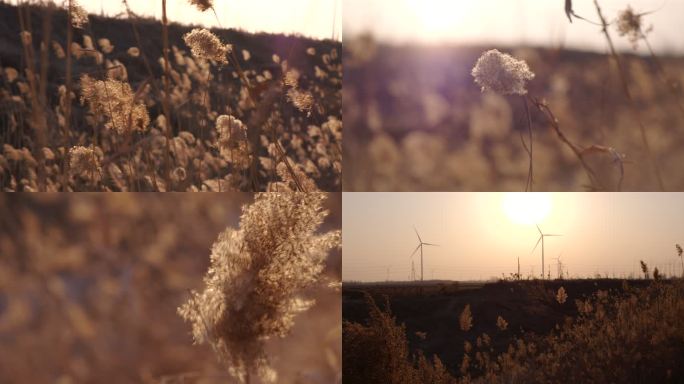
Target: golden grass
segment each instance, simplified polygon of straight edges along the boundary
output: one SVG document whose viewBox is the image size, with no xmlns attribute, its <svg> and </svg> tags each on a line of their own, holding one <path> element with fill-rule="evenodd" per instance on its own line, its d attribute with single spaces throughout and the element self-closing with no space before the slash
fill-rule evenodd
<svg viewBox="0 0 684 384">
<path fill-rule="evenodd" d="M 342 68 L 338 43 L 289 37 L 286 45 L 272 48 L 287 52 L 277 63 L 271 60 L 272 52 L 264 52 L 268 47 L 248 45 L 251 37 L 244 35 L 238 44 L 223 40 L 226 32 L 201 29 L 189 30 L 184 39 L 172 41 L 180 27 L 168 24 L 164 1 L 158 2 L 163 11 L 159 36 L 141 36 L 140 26 L 150 27 L 150 23 L 133 14 L 124 2 L 135 39 L 122 44 L 111 36 L 98 36 L 94 32 L 98 24 L 110 21 L 87 16 L 76 2 L 71 0 L 61 10 L 51 3 L 43 6 L 18 5 L 20 29 L 16 31 L 25 67 L 4 66 L 0 83 L 0 102 L 14 106 L 3 118 L 2 151 L 0 161 L 0 185 L 4 191 L 289 191 L 336 191 L 341 189 L 341 84 Z M 102 168 L 101 178 L 88 178 L 86 173 L 68 171 L 71 149 L 79 146 L 93 149 Z M 245 134 L 228 139 L 217 130 L 219 116 L 229 116 L 244 123 Z M 30 16 L 43 20 L 42 42 L 32 38 Z M 160 42 L 161 54 L 158 58 L 148 49 L 150 38 Z M 226 139 L 240 151 L 238 162 L 225 147 Z M 194 2 L 195 6 L 212 8 L 210 2 Z M 52 23 L 65 15 L 66 25 Z M 66 41 L 60 41 L 62 28 L 66 28 Z M 42 156 L 47 150 L 54 155 L 50 160 Z M 243 52 L 241 61 L 235 54 L 235 48 Z M 286 74 L 299 73 L 295 82 Z M 56 74 L 54 68 L 64 68 L 64 73 Z"/>
<path fill-rule="evenodd" d="M 514 338 L 504 350 L 495 351 L 492 346 L 497 336 L 491 337 L 485 333 L 469 336 L 465 343 L 464 353 L 460 362 L 444 362 L 435 356 L 428 360 L 421 351 L 410 352 L 404 325 L 398 325 L 387 304 L 384 310 L 379 309 L 370 295 L 365 295 L 370 314 L 366 324 L 345 322 L 343 337 L 343 371 L 345 382 L 354 383 L 378 382 L 391 383 L 546 383 L 579 382 L 588 383 L 623 382 L 680 382 L 684 376 L 682 366 L 684 327 L 680 320 L 684 314 L 684 286 L 681 280 L 669 280 L 653 279 L 651 284 L 641 288 L 630 287 L 625 280 L 622 289 L 611 291 L 599 290 L 586 298 L 573 298 L 577 313 L 546 335 L 529 334 Z M 560 288 L 557 295 L 564 300 L 548 299 L 557 305 L 571 306 L 565 299 L 574 295 Z M 499 316 L 497 322 L 498 328 L 503 331 L 508 324 Z M 383 367 L 393 367 L 390 372 Z M 458 368 L 447 369 L 445 365 Z"/>
</svg>

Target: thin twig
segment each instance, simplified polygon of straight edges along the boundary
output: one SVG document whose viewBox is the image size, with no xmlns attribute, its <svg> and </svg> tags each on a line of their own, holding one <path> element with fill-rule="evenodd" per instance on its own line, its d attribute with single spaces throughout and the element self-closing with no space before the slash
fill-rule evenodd
<svg viewBox="0 0 684 384">
<path fill-rule="evenodd" d="M 608 30 L 608 23 L 597 0 L 594 0 L 594 4 L 602 24 L 602 32 L 606 39 L 613 57 L 617 65 L 622 85 L 623 90 L 639 126 L 642 142 L 648 158 L 655 173 L 660 190 L 665 192 L 665 187 L 660 168 L 654 155 L 649 143 L 645 127 L 640 112 L 635 103 L 628 84 L 627 73 L 614 46 L 611 36 Z"/>
<path fill-rule="evenodd" d="M 585 160 L 583 155 L 584 149 L 573 143 L 567 138 L 561 129 L 557 119 L 546 103 L 533 98 L 528 95 L 528 99 L 545 115 L 549 123 L 554 130 L 558 137 L 575 155 L 577 157 L 588 176 L 593 187 L 596 188 L 600 185 L 594 171 Z"/>
<path fill-rule="evenodd" d="M 661 81 L 663 82 L 665 86 L 675 98 L 675 103 L 680 111 L 684 116 L 684 104 L 682 104 L 682 94 L 677 92 L 675 88 L 668 82 L 667 75 L 663 66 L 659 58 L 655 53 L 650 43 L 645 34 L 641 31 L 639 31 L 642 39 L 645 43 L 654 62 L 659 73 Z"/>
<path fill-rule="evenodd" d="M 529 148 L 526 144 L 521 133 L 521 139 L 524 149 L 528 153 L 529 157 L 529 166 L 527 179 L 526 183 L 525 192 L 532 191 L 533 189 L 533 136 L 531 122 L 531 116 L 528 105 L 527 100 L 524 96 L 521 96 L 525 107 L 527 128 L 528 128 L 529 140 Z"/>
<path fill-rule="evenodd" d="M 170 155 L 171 128 L 170 99 L 170 89 L 169 78 L 170 74 L 169 51 L 168 22 L 166 8 L 166 0 L 162 0 L 162 34 L 163 46 L 164 68 L 164 93 L 162 103 L 166 120 L 166 127 L 165 131 L 166 135 L 165 168 L 165 177 L 168 185 L 170 181 L 170 172 L 171 162 Z"/>
</svg>

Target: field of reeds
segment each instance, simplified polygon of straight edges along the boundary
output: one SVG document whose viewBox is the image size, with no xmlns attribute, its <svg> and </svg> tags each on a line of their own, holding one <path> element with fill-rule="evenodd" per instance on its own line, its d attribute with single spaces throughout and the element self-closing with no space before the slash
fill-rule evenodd
<svg viewBox="0 0 684 384">
<path fill-rule="evenodd" d="M 681 279 L 665 279 L 657 273 L 638 280 L 603 279 L 503 281 L 485 284 L 481 288 L 457 290 L 458 284 L 415 284 L 390 293 L 380 284 L 352 284 L 343 286 L 343 375 L 345 383 L 550 383 L 572 382 L 593 383 L 675 383 L 683 381 L 684 329 L 680 320 L 684 314 L 683 286 Z"/>
<path fill-rule="evenodd" d="M 0 188 L 5 191 L 337 191 L 341 189 L 341 78 L 342 74 L 341 41 L 315 40 L 297 36 L 252 34 L 233 29 L 207 30 L 138 16 L 129 10 L 127 1 L 122 2 L 122 14 L 110 19 L 87 14 L 74 0 L 60 4 L 49 1 L 24 2 L 19 7 L 0 1 Z M 188 2 L 187 7 L 203 7 L 201 2 Z M 160 10 L 166 1 L 159 0 Z"/>
<path fill-rule="evenodd" d="M 0 194 L 0 383 L 237 383 L 238 362 L 276 374 L 278 382 L 333 383 L 341 379 L 341 297 L 336 285 L 341 273 L 341 253 L 334 247 L 341 224 L 341 196 L 337 194 L 272 194 L 268 196 L 245 193 L 202 194 L 190 199 L 179 194 L 87 194 Z M 220 311 L 204 303 L 205 298 L 221 304 Z M 254 372 L 250 383 L 270 382 L 258 378 Z M 282 268 L 295 268 L 296 276 L 284 272 Z M 207 327 L 196 328 L 198 315 Z M 261 236 L 264 229 L 270 229 L 271 238 Z M 212 294 L 204 289 L 221 287 Z"/>
<path fill-rule="evenodd" d="M 480 56 L 495 47 L 487 46 L 418 45 L 414 44 L 394 45 L 378 42 L 369 34 L 345 40 L 344 51 L 345 72 L 343 109 L 348 132 L 344 142 L 345 191 L 642 191 L 681 190 L 684 186 L 681 168 L 684 158 L 680 149 L 684 142 L 684 57 L 668 55 L 637 55 L 633 53 L 602 54 L 560 48 L 498 47 L 500 51 L 527 65 L 526 73 L 507 73 L 505 68 L 498 72 L 520 77 L 519 89 L 498 89 L 492 84 L 479 83 L 474 68 Z M 605 27 L 613 40 L 624 39 L 613 23 Z M 635 41 L 643 47 L 646 41 L 638 35 Z M 598 39 L 603 39 L 600 26 L 596 26 Z M 498 69 L 491 67 L 489 74 L 495 77 Z M 503 68 L 510 62 L 517 62 L 503 59 Z"/>
</svg>

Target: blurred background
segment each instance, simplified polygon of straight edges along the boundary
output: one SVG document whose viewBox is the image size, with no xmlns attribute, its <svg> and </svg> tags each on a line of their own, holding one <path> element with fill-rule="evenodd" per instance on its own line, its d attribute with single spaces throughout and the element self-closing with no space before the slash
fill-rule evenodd
<svg viewBox="0 0 684 384">
<path fill-rule="evenodd" d="M 605 44 L 596 28 L 592 24 L 576 20 L 570 25 L 564 11 L 564 0 L 375 0 L 371 1 L 357 0 L 345 0 L 344 19 L 344 30 L 349 38 L 369 31 L 379 40 L 396 44 L 407 43 L 420 43 L 441 44 L 448 43 L 488 45 L 531 45 L 551 47 L 563 46 L 567 48 L 605 52 Z M 684 15 L 684 2 L 676 0 L 601 0 L 600 4 L 607 17 L 613 18 L 630 4 L 637 13 L 650 12 L 646 20 L 658 29 L 651 37 L 651 44 L 658 53 L 684 53 L 684 43 L 674 15 Z M 591 21 L 598 22 L 593 0 L 574 0 L 572 4 L 575 12 Z M 631 45 L 625 40 L 616 42 L 616 46 L 623 51 L 631 51 Z M 640 47 L 639 53 L 648 53 L 646 47 Z"/>
<path fill-rule="evenodd" d="M 230 381 L 208 345 L 193 345 L 190 326 L 176 314 L 176 308 L 187 300 L 191 289 L 201 290 L 212 244 L 226 227 L 238 225 L 241 206 L 254 200 L 252 193 L 190 195 L 184 194 L 78 194 L 0 195 L 0 382 L 9 383 L 167 382 L 206 383 Z M 306 293 L 318 302 L 313 308 L 295 318 L 295 326 L 290 337 L 268 343 L 268 351 L 281 380 L 293 383 L 329 383 L 339 381 L 341 350 L 341 305 L 339 292 L 329 289 Z M 341 228 L 341 194 L 330 194 L 326 202 L 330 214 L 322 227 L 324 231 Z M 339 281 L 341 274 L 341 252 L 336 251 L 329 258 L 325 274 Z"/>
<path fill-rule="evenodd" d="M 603 190 L 660 191 L 654 168 L 648 158 L 638 125 L 641 120 L 667 190 L 684 190 L 684 177 L 680 170 L 684 157 L 680 149 L 684 141 L 684 41 L 679 34 L 678 15 L 684 14 L 684 1 L 599 0 L 611 38 L 620 56 L 632 102 L 626 96 L 617 66 L 611 56 L 593 0 L 572 1 L 574 12 L 589 21 L 573 17 L 572 24 L 565 15 L 565 0 L 478 0 L 375 1 L 346 0 L 344 6 L 344 80 L 343 111 L 346 128 L 344 144 L 344 189 L 350 191 L 524 191 L 530 162 L 521 142 L 521 133 L 527 135 L 525 104 L 522 98 L 480 92 L 470 73 L 480 54 L 494 48 L 526 61 L 536 76 L 528 85 L 529 95 L 546 101 L 568 139 L 585 149 L 596 145 L 609 150 L 586 154 L 586 160 L 603 182 Z M 595 190 L 574 154 L 559 141 L 543 114 L 530 104 L 533 133 L 534 191 L 576 191 Z M 635 42 L 617 32 L 617 17 L 631 5 L 636 15 L 641 15 L 641 29 L 647 38 Z M 622 158 L 622 170 L 617 157 Z"/>
</svg>

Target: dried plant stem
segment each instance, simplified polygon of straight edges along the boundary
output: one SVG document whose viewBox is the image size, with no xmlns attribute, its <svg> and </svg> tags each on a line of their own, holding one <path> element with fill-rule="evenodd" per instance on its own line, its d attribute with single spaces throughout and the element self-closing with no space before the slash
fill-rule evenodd
<svg viewBox="0 0 684 384">
<path fill-rule="evenodd" d="M 49 61 L 49 48 L 51 39 L 52 23 L 52 16 L 54 5 L 55 4 L 49 1 L 43 9 L 43 15 L 42 19 L 43 23 L 43 40 L 40 48 L 41 58 L 40 83 L 40 99 L 43 105 L 47 105 L 47 93 Z"/>
<path fill-rule="evenodd" d="M 235 67 L 242 82 L 248 88 L 248 99 L 250 104 L 258 107 L 257 119 L 263 119 L 259 116 L 266 116 L 266 107 L 270 107 L 271 98 L 267 96 L 263 98 L 262 102 L 258 106 L 255 101 L 256 95 L 254 88 L 239 64 L 239 61 L 235 53 L 236 47 L 232 48 L 228 57 L 229 63 L 232 60 Z M 250 149 L 252 158 L 250 166 L 250 176 L 254 192 L 258 190 L 257 179 L 258 179 L 257 170 L 258 159 L 257 152 L 258 145 L 261 132 L 260 124 L 249 124 L 250 136 L 252 137 Z M 296 174 L 289 163 L 286 159 L 284 150 L 278 141 L 275 145 L 281 157 L 285 158 L 286 167 L 294 181 L 299 192 L 304 190 Z"/>
<path fill-rule="evenodd" d="M 526 124 L 528 129 L 529 141 L 529 147 L 525 142 L 521 132 L 521 141 L 523 146 L 529 157 L 529 166 L 527 179 L 526 183 L 525 192 L 532 191 L 533 189 L 533 136 L 531 122 L 531 116 L 527 100 L 524 96 L 520 96 L 523 102 L 525 107 L 526 117 Z"/>
<path fill-rule="evenodd" d="M 67 35 L 65 72 L 66 103 L 64 113 L 63 144 L 65 148 L 71 146 L 69 132 L 70 132 L 72 104 L 71 96 L 72 92 L 72 54 L 73 28 L 71 22 L 72 14 L 72 0 L 68 0 L 66 27 Z M 63 184 L 65 187 L 68 183 L 68 167 L 64 166 L 63 179 Z M 66 156 L 63 161 L 66 163 Z"/>
<path fill-rule="evenodd" d="M 624 93 L 627 98 L 633 113 L 639 126 L 642 142 L 648 158 L 655 173 L 660 190 L 665 192 L 665 186 L 657 160 L 650 146 L 647 135 L 645 126 L 642 119 L 641 114 L 634 101 L 628 84 L 627 73 L 620 58 L 615 49 L 612 39 L 608 30 L 608 23 L 597 0 L 593 1 L 602 25 L 602 32 L 606 38 L 611 54 L 617 65 Z"/>
<path fill-rule="evenodd" d="M 142 153 L 144 154 L 145 158 L 146 164 L 154 166 L 150 155 L 151 149 L 149 143 L 143 149 Z M 158 185 L 156 174 L 156 173 L 153 166 L 151 172 L 152 181 L 154 185 L 155 191 L 160 191 Z M 150 171 L 147 167 L 145 168 L 149 171 Z"/>
<path fill-rule="evenodd" d="M 148 82 L 152 87 L 156 93 L 161 95 L 161 91 L 155 80 L 155 76 L 148 58 L 142 46 L 142 40 L 136 24 L 137 16 L 131 10 L 127 0 L 122 0 L 125 7 L 128 18 L 131 22 L 131 26 L 135 37 L 137 47 L 139 48 L 143 63 L 149 75 Z M 169 141 L 170 135 L 169 131 L 170 123 L 169 119 L 170 115 L 169 108 L 167 104 L 162 103 L 163 112 L 167 120 L 167 124 L 165 128 L 166 132 L 167 145 L 165 159 L 166 164 L 170 162 L 170 145 Z M 156 172 L 152 171 L 155 186 L 158 190 L 158 184 L 156 176 Z M 145 82 L 136 94 L 136 98 L 144 89 Z M 146 154 L 148 158 L 149 160 L 149 154 Z M 167 180 L 169 176 L 167 173 Z"/>
<path fill-rule="evenodd" d="M 657 71 L 659 72 L 659 76 L 661 80 L 670 93 L 675 97 L 675 101 L 678 108 L 684 116 L 684 105 L 682 102 L 682 94 L 677 92 L 675 88 L 670 84 L 668 82 L 667 75 L 661 61 L 652 48 L 652 47 L 645 34 L 640 31 L 641 37 L 645 44 L 649 52 L 651 57 L 656 65 Z"/>
<path fill-rule="evenodd" d="M 588 176 L 591 184 L 595 188 L 601 185 L 598 180 L 594 171 L 584 159 L 583 154 L 584 149 L 573 143 L 567 138 L 561 129 L 557 119 L 546 103 L 533 98 L 528 95 L 528 100 L 542 112 L 560 140 L 575 154 Z"/>
<path fill-rule="evenodd" d="M 159 94 L 160 90 L 155 80 L 155 76 L 148 58 L 144 50 L 142 45 L 142 41 L 136 24 L 137 16 L 131 11 L 127 0 L 123 0 L 124 5 L 128 16 L 128 18 L 131 22 L 132 29 L 136 40 L 136 44 L 140 51 L 140 57 L 142 57 L 144 65 L 150 77 L 150 83 L 157 93 Z"/>
<path fill-rule="evenodd" d="M 270 112 L 269 111 L 275 100 L 279 97 L 283 98 L 283 92 L 275 88 L 266 92 L 261 102 L 257 106 L 257 110 L 251 119 L 248 126 L 250 127 L 249 136 L 252 155 L 252 161 L 250 167 L 250 172 L 254 191 L 258 191 L 257 178 L 258 157 L 256 155 L 256 148 L 258 148 L 260 136 L 262 132 L 262 128 L 267 121 Z M 275 162 L 275 166 L 281 161 L 285 162 L 286 168 L 292 178 L 298 191 L 305 191 L 294 170 L 289 162 L 285 151 L 281 144 L 278 140 L 274 140 L 273 143 L 275 148 L 278 153 L 278 157 Z"/>
<path fill-rule="evenodd" d="M 45 147 L 46 138 L 47 122 L 44 112 L 44 107 L 38 94 L 38 85 L 36 79 L 36 74 L 33 51 L 31 43 L 26 44 L 22 35 L 22 43 L 24 58 L 26 62 L 26 74 L 29 81 L 29 91 L 32 107 L 32 116 L 35 132 L 35 141 L 33 149 L 34 156 L 39 166 L 37 167 L 38 191 L 45 191 L 45 160 L 42 148 Z M 26 33 L 31 34 L 30 27 L 30 10 L 23 6 L 17 8 L 18 12 L 19 22 L 22 33 Z"/>
<path fill-rule="evenodd" d="M 167 186 L 170 182 L 170 174 L 171 160 L 170 156 L 171 146 L 171 127 L 170 98 L 170 87 L 169 80 L 170 74 L 169 51 L 168 22 L 166 8 L 166 0 L 162 0 L 162 34 L 163 46 L 164 68 L 164 94 L 162 103 L 166 120 L 166 130 L 165 128 L 166 138 L 165 165 L 165 175 Z"/>
</svg>

